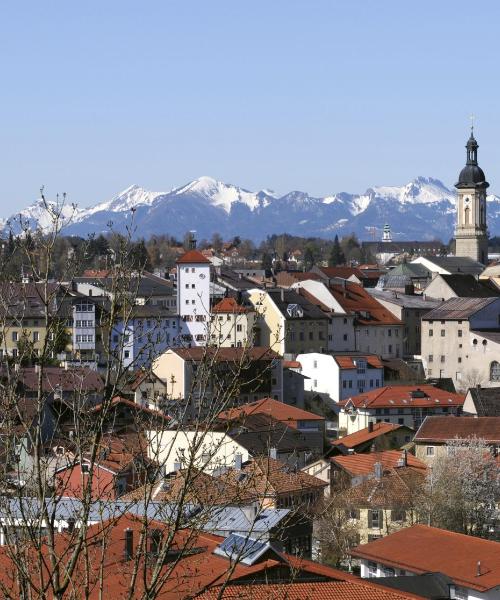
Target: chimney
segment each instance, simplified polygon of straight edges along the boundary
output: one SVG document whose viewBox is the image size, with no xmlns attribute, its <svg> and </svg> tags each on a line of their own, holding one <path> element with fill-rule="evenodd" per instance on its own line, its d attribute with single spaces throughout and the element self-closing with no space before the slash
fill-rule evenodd
<svg viewBox="0 0 500 600">
<path fill-rule="evenodd" d="M 479 561 L 477 561 L 477 569 L 476 576 L 480 577 L 482 573 L 481 572 L 481 562 Z"/>
<path fill-rule="evenodd" d="M 373 432 L 374 428 L 374 426 L 373 421 L 369 421 L 368 426 L 368 432 L 371 433 Z"/>
<path fill-rule="evenodd" d="M 273 447 L 269 449 L 269 457 L 276 460 L 277 458 L 277 448 Z"/>
<path fill-rule="evenodd" d="M 133 529 L 128 528 L 123 532 L 125 533 L 124 542 L 124 560 L 128 561 L 132 560 L 133 556 Z"/>
<path fill-rule="evenodd" d="M 236 453 L 235 456 L 235 469 L 237 470 L 241 470 L 242 466 L 242 454 L 240 453 Z"/>
<path fill-rule="evenodd" d="M 280 291 L 281 302 L 284 302 L 285 298 L 285 292 L 284 288 L 281 288 Z"/>
<path fill-rule="evenodd" d="M 375 478 L 378 480 L 381 480 L 383 471 L 382 463 L 380 462 L 376 462 L 374 465 Z"/>
</svg>

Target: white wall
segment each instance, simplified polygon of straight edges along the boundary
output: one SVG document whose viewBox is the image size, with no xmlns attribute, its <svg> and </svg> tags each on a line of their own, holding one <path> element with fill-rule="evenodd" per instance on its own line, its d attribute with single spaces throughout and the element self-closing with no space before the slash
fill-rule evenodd
<svg viewBox="0 0 500 600">
<path fill-rule="evenodd" d="M 177 305 L 180 318 L 180 328 L 181 343 L 194 346 L 205 345 L 210 316 L 210 264 L 202 263 L 179 263 L 177 267 Z"/>
</svg>

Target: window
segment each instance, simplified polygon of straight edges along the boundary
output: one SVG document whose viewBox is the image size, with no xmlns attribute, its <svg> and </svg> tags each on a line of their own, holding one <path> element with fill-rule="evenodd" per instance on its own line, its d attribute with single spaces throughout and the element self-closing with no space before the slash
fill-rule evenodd
<svg viewBox="0 0 500 600">
<path fill-rule="evenodd" d="M 383 574 L 384 572 L 384 577 L 394 577 L 395 575 L 395 571 L 393 568 L 389 567 L 384 567 Z"/>
<path fill-rule="evenodd" d="M 33 334 L 33 342 L 38 342 L 39 340 L 39 333 L 38 331 L 34 331 Z"/>
<path fill-rule="evenodd" d="M 451 586 L 450 593 L 450 598 L 454 598 L 456 600 L 468 600 L 469 597 L 467 589 L 459 586 Z"/>
<path fill-rule="evenodd" d="M 458 357 L 458 363 L 461 363 L 462 361 L 462 357 Z"/>
<path fill-rule="evenodd" d="M 490 381 L 500 381 L 500 363 L 497 361 L 492 361 L 490 365 Z"/>
<path fill-rule="evenodd" d="M 17 331 L 13 331 L 12 334 L 12 341 L 17 342 L 18 340 L 18 333 Z"/>
<path fill-rule="evenodd" d="M 343 334 L 343 340 L 346 341 L 347 341 L 348 337 L 348 336 L 347 334 Z"/>
<path fill-rule="evenodd" d="M 445 337 L 445 330 L 443 329 L 440 330 L 440 335 L 441 337 Z"/>
<path fill-rule="evenodd" d="M 314 333 L 313 331 L 309 331 L 309 339 L 311 342 L 314 338 Z"/>
<path fill-rule="evenodd" d="M 401 509 L 392 509 L 391 512 L 391 520 L 395 522 L 402 522 L 406 520 L 406 511 Z"/>
<path fill-rule="evenodd" d="M 352 380 L 350 381 L 349 382 L 349 388 L 352 388 L 352 382 L 353 384 Z"/>
<path fill-rule="evenodd" d="M 185 285 L 186 290 L 187 289 L 189 289 L 189 285 L 187 282 Z"/>
<path fill-rule="evenodd" d="M 426 449 L 426 456 L 434 456 L 435 454 L 435 447 L 431 446 L 427 446 Z"/>
<path fill-rule="evenodd" d="M 433 337 L 433 329 L 429 329 L 429 337 Z"/>
<path fill-rule="evenodd" d="M 392 346 L 393 345 L 389 344 L 388 349 L 388 353 L 392 353 Z"/>
<path fill-rule="evenodd" d="M 237 324 L 236 329 L 237 332 L 242 332 L 242 326 L 241 324 Z"/>
<path fill-rule="evenodd" d="M 89 472 L 89 465 L 87 464 L 82 464 L 81 466 L 81 470 L 82 474 L 88 474 Z"/>
<path fill-rule="evenodd" d="M 382 528 L 383 522 L 383 518 L 382 511 L 377 509 L 368 509 L 368 527 L 374 529 L 378 529 Z"/>
<path fill-rule="evenodd" d="M 193 284 L 195 283 L 191 284 L 191 288 L 194 289 L 195 289 L 195 284 Z"/>
<path fill-rule="evenodd" d="M 128 350 L 124 352 L 124 358 L 127 359 L 130 357 L 130 350 L 129 352 Z"/>
<path fill-rule="evenodd" d="M 377 563 L 375 562 L 369 561 L 368 564 L 368 577 L 377 577 Z"/>
<path fill-rule="evenodd" d="M 342 386 L 345 390 L 347 386 L 347 383 L 345 379 L 342 383 L 344 384 Z"/>
<path fill-rule="evenodd" d="M 462 329 L 458 330 L 457 335 L 458 333 L 458 337 L 462 337 L 462 330 L 460 330 Z"/>
<path fill-rule="evenodd" d="M 429 363 L 433 362 L 433 355 L 429 355 L 428 357 L 428 361 Z"/>
<path fill-rule="evenodd" d="M 443 355 L 440 356 L 440 361 L 441 363 L 445 363 L 445 356 Z"/>
</svg>

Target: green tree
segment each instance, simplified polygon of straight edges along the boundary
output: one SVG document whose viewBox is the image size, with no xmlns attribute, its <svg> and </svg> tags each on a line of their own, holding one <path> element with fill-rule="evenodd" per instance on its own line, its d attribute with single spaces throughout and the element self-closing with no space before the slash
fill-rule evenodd
<svg viewBox="0 0 500 600">
<path fill-rule="evenodd" d="M 345 263 L 345 258 L 339 243 L 338 235 L 336 235 L 334 241 L 329 257 L 328 262 L 328 266 L 333 267 Z"/>
</svg>

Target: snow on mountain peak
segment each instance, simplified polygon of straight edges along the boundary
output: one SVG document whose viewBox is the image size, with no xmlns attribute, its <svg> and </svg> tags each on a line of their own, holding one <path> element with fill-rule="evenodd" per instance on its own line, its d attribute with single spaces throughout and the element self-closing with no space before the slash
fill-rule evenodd
<svg viewBox="0 0 500 600">
<path fill-rule="evenodd" d="M 248 191 L 234 185 L 221 182 L 207 176 L 203 176 L 174 191 L 175 195 L 194 193 L 202 196 L 209 200 L 212 205 L 218 207 L 222 208 L 225 212 L 229 213 L 233 204 L 237 202 L 243 203 L 253 210 L 259 206 L 261 202 L 257 194 Z"/>
<path fill-rule="evenodd" d="M 98 212 L 104 211 L 123 212 L 139 206 L 150 206 L 158 196 L 162 195 L 162 192 L 154 192 L 146 190 L 138 185 L 134 184 L 125 189 L 110 200 L 101 203 L 84 211 L 86 217 Z M 81 219 L 83 215 L 80 215 L 80 221 Z"/>
</svg>

